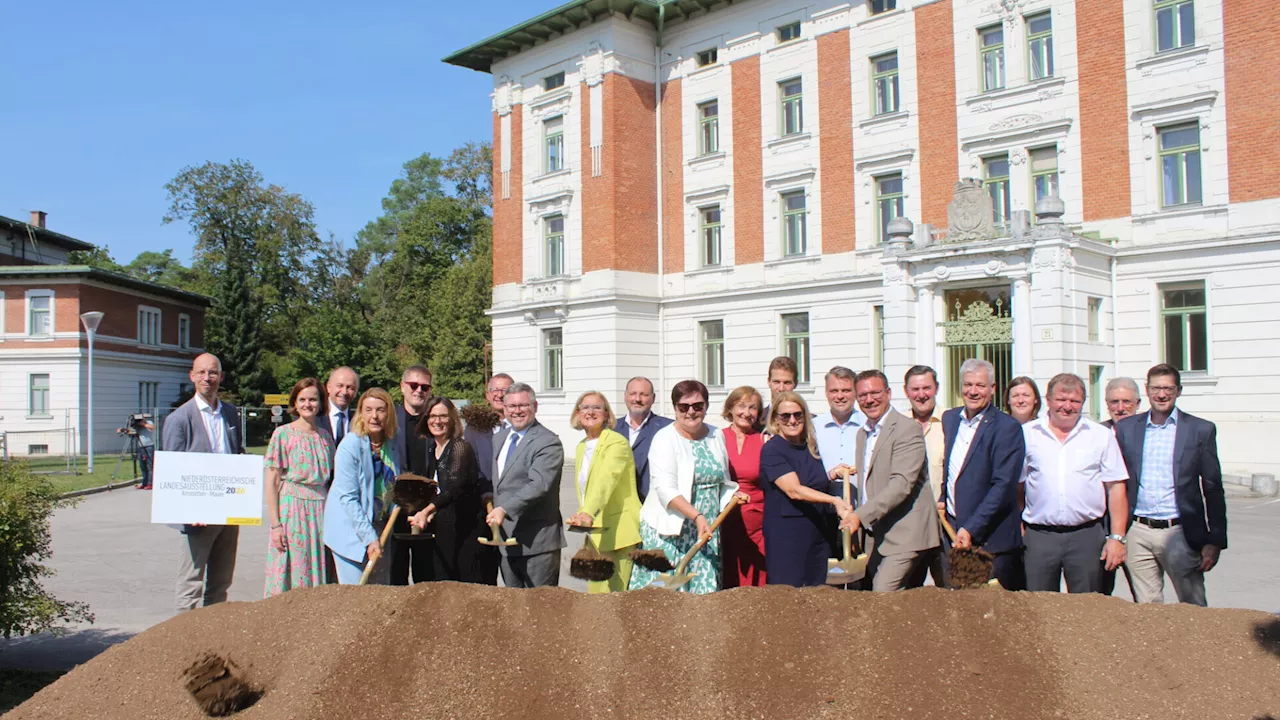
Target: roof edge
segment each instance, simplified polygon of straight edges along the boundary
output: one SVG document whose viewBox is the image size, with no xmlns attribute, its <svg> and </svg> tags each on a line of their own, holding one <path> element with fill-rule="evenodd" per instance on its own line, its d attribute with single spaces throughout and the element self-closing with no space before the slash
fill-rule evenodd
<svg viewBox="0 0 1280 720">
<path fill-rule="evenodd" d="M 119 272 L 83 265 L 21 265 L 17 266 L 0 266 L 0 280 L 7 277 L 44 276 L 81 276 L 105 282 L 183 300 L 207 307 L 212 306 L 212 299 L 207 296 L 178 288 L 138 278 Z"/>
</svg>

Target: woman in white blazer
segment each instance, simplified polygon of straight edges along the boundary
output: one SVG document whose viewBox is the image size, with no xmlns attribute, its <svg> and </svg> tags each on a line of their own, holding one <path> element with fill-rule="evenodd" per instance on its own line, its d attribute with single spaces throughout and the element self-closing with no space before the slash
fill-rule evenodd
<svg viewBox="0 0 1280 720">
<path fill-rule="evenodd" d="M 722 587 L 719 533 L 710 533 L 711 520 L 725 508 L 737 493 L 744 503 L 748 498 L 738 492 L 738 484 L 731 479 L 726 447 L 721 434 L 704 422 L 709 402 L 709 394 L 705 385 L 695 380 L 687 380 L 675 385 L 671 395 L 677 419 L 654 434 L 649 452 L 650 490 L 641 509 L 641 538 L 643 550 L 661 550 L 674 565 L 703 536 L 710 534 L 711 538 L 690 562 L 687 570 L 696 576 L 679 590 L 699 594 L 714 592 Z M 632 573 L 630 589 L 647 587 L 659 573 L 637 566 Z"/>
</svg>

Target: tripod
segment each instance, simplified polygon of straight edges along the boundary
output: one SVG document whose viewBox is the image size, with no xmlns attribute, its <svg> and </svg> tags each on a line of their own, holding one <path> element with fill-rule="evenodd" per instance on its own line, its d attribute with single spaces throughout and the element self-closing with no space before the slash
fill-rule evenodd
<svg viewBox="0 0 1280 720">
<path fill-rule="evenodd" d="M 141 448 L 139 437 L 136 432 L 130 432 L 126 434 L 126 441 L 119 456 L 111 477 L 111 483 L 114 484 L 116 480 L 120 466 L 126 457 L 132 457 L 133 473 L 132 478 L 138 478 L 138 453 Z"/>
</svg>

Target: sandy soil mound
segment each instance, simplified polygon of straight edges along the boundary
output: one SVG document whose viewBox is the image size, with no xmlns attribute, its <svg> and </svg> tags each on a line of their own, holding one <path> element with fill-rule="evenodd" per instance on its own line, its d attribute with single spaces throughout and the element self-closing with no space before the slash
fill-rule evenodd
<svg viewBox="0 0 1280 720">
<path fill-rule="evenodd" d="M 1265 613 L 1175 606 L 1135 606 L 1117 599 L 980 590 L 949 592 L 930 588 L 888 595 L 820 589 L 747 588 L 698 597 L 657 590 L 594 597 L 560 589 L 522 591 L 444 583 L 409 587 L 330 587 L 289 593 L 261 602 L 226 604 L 173 618 L 79 667 L 6 716 L 15 720 L 204 718 L 184 681 L 184 671 L 212 652 L 230 660 L 262 694 L 257 703 L 231 717 L 266 720 L 636 718 L 831 718 L 1160 719 L 1248 719 L 1280 711 L 1280 620 Z"/>
</svg>

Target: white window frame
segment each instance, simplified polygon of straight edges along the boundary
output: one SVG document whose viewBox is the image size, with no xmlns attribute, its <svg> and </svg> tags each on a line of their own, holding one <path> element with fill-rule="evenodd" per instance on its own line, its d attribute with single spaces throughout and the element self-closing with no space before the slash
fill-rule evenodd
<svg viewBox="0 0 1280 720">
<path fill-rule="evenodd" d="M 5 326 L 5 293 L 0 290 L 0 341 L 4 340 Z"/>
<path fill-rule="evenodd" d="M 1102 342 L 1102 298 L 1094 296 L 1086 296 L 1087 322 L 1087 341 L 1091 343 L 1098 343 Z"/>
<path fill-rule="evenodd" d="M 564 360 L 564 326 L 542 328 L 541 334 L 542 380 L 542 389 L 544 393 L 553 394 L 564 392 L 565 371 Z M 552 360 L 551 356 L 553 351 L 557 353 L 556 358 L 558 374 L 558 385 L 554 386 L 551 384 L 552 376 Z M 559 345 L 554 345 L 549 342 L 551 332 L 560 332 Z"/>
<path fill-rule="evenodd" d="M 780 350 L 779 355 L 789 357 L 796 363 L 798 371 L 796 381 L 796 386 L 808 386 L 811 381 L 812 352 L 813 344 L 812 313 L 806 310 L 791 312 L 780 312 L 778 316 L 779 320 L 779 330 Z M 803 316 L 805 320 L 805 333 L 788 333 L 787 328 L 787 322 L 788 318 Z M 803 338 L 802 353 L 797 351 L 797 355 L 803 354 L 803 358 L 792 357 L 788 350 L 788 344 L 792 339 Z M 802 349 L 798 344 L 797 349 Z"/>
<path fill-rule="evenodd" d="M 34 289 L 25 291 L 24 334 L 29 337 L 52 339 L 56 331 L 56 297 L 53 289 Z M 32 335 L 32 315 L 31 300 L 37 297 L 49 297 L 49 306 L 48 310 L 49 318 L 48 333 L 37 335 Z"/>
<path fill-rule="evenodd" d="M 159 308 L 143 305 L 137 305 L 137 319 L 138 323 L 137 332 L 137 340 L 139 345 L 150 347 L 161 347 L 163 334 L 163 311 Z M 144 314 L 150 315 L 154 313 L 155 321 L 155 335 L 154 342 L 149 342 L 147 337 L 148 333 L 144 333 L 144 323 L 143 318 Z"/>
<path fill-rule="evenodd" d="M 721 387 L 725 386 L 726 370 L 725 337 L 725 327 L 724 320 L 720 318 L 711 319 L 698 321 L 697 326 L 698 368 L 700 381 L 710 387 Z M 715 377 L 713 377 L 708 361 L 708 352 L 711 347 L 717 347 Z M 707 338 L 707 329 L 716 325 L 719 325 L 720 336 L 717 340 Z"/>
<path fill-rule="evenodd" d="M 29 373 L 27 386 L 28 392 L 27 417 L 32 418 L 41 418 L 52 417 L 50 403 L 52 396 L 52 380 L 51 373 L 46 372 L 44 373 Z M 44 393 L 44 406 L 41 412 L 34 412 L 34 404 L 33 402 L 35 390 L 34 385 L 34 377 L 44 377 L 46 380 L 46 386 L 42 389 Z"/>
<path fill-rule="evenodd" d="M 191 319 L 189 314 L 185 313 L 179 313 L 178 320 L 178 345 L 180 349 L 190 349 L 191 345 L 190 339 Z"/>
<path fill-rule="evenodd" d="M 139 412 L 146 413 L 158 408 L 159 398 L 159 390 L 160 382 L 156 381 L 139 381 L 138 386 L 138 400 Z"/>
</svg>

